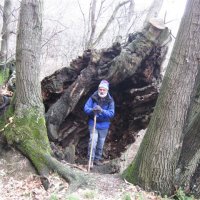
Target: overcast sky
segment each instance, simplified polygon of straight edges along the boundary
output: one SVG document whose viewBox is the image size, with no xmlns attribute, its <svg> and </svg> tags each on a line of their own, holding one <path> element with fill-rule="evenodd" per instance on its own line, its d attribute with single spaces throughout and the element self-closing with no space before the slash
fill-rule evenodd
<svg viewBox="0 0 200 200">
<path fill-rule="evenodd" d="M 62 38 L 56 41 L 55 45 L 63 45 L 62 49 L 49 49 L 48 56 L 49 54 L 48 60 L 44 62 L 47 66 L 54 65 L 56 69 L 56 67 L 66 66 L 66 60 L 76 57 L 76 48 L 79 44 L 80 47 L 80 41 L 77 40 L 80 38 L 83 31 L 80 30 L 84 28 L 83 16 L 77 2 L 80 2 L 81 8 L 85 15 L 88 15 L 89 7 L 91 0 L 44 0 L 44 14 L 43 33 L 47 34 L 47 39 L 50 38 L 53 33 L 54 30 L 61 30 Z M 173 35 L 176 36 L 176 35 L 182 15 L 184 11 L 186 0 L 165 0 L 159 15 L 163 20 L 166 12 L 166 22 L 171 22 L 166 24 L 172 31 Z M 153 0 L 135 0 L 135 10 L 147 10 Z M 111 8 L 114 9 L 118 3 L 125 0 L 106 0 L 105 2 L 110 5 Z M 105 12 L 102 18 L 101 17 L 102 22 L 108 19 L 108 15 L 112 13 L 107 11 L 107 15 Z M 64 56 L 64 61 L 60 61 L 59 55 L 66 52 L 68 57 Z M 14 47 L 15 39 L 15 35 L 13 35 L 13 42 L 12 46 Z M 53 51 L 57 52 L 58 56 L 52 54 Z M 64 46 L 67 43 L 72 49 Z M 1 5 L 3 5 L 4 0 L 0 0 Z M 13 0 L 18 2 L 17 9 L 19 6 L 19 0 Z M 47 63 L 51 61 L 51 63 Z M 100 2 L 100 0 L 97 1 Z"/>
<path fill-rule="evenodd" d="M 75 19 L 83 20 L 82 19 L 82 15 L 78 6 L 78 0 L 44 0 L 44 6 L 45 16 L 52 18 L 58 19 L 64 22 L 64 21 L 68 24 L 73 23 Z M 162 18 L 164 18 L 166 12 L 166 20 L 167 22 L 172 21 L 172 22 L 167 24 L 168 27 L 174 29 L 174 34 L 176 34 L 177 24 L 181 23 L 180 22 L 181 17 L 184 11 L 185 3 L 186 5 L 186 0 L 164 0 L 164 2 L 161 11 L 159 15 Z M 153 0 L 135 0 L 136 7 L 137 11 L 139 9 L 147 9 L 150 5 L 152 1 Z M 81 7 L 85 13 L 87 13 L 89 6 L 89 4 L 91 0 L 79 0 Z M 121 0 L 110 0 L 111 3 L 112 1 L 117 4 Z"/>
<path fill-rule="evenodd" d="M 60 45 L 67 41 L 68 43 L 70 42 L 74 52 L 77 46 L 78 38 L 80 38 L 84 24 L 83 20 L 83 16 L 79 7 L 78 2 L 80 3 L 82 11 L 83 11 L 85 16 L 87 16 L 89 11 L 89 7 L 91 0 L 44 0 L 44 21 L 44 26 L 44 30 L 52 31 L 52 29 L 56 27 L 53 24 L 49 26 L 47 22 L 50 20 L 57 20 L 65 26 L 59 28 L 62 29 L 66 27 L 66 37 L 68 38 L 64 38 L 60 41 Z M 166 12 L 166 22 L 171 22 L 166 24 L 172 31 L 172 33 L 175 37 L 177 32 L 182 15 L 184 11 L 186 0 L 164 0 L 163 6 L 159 15 L 163 20 Z M 135 0 L 135 10 L 147 10 L 151 4 L 153 0 Z M 112 2 L 113 3 L 109 6 L 113 8 L 119 3 L 123 0 L 107 0 L 104 2 L 108 3 Z M 110 12 L 109 11 L 107 15 L 105 12 L 101 20 L 105 20 Z M 51 59 L 55 63 L 56 57 L 54 56 L 48 59 L 49 63 Z M 57 61 L 57 66 L 61 66 L 61 63 Z M 69 48 L 64 48 L 68 50 L 67 53 L 69 53 Z M 47 64 L 52 66 L 52 63 Z M 57 52 L 64 52 L 61 50 Z M 77 56 L 72 55 L 73 58 Z M 172 45 L 174 41 L 173 38 Z M 70 38 L 70 41 L 67 40 Z M 169 55 L 167 58 L 169 59 Z M 65 63 L 62 65 L 66 65 Z M 100 2 L 100 0 L 97 1 Z M 47 61 L 44 62 L 47 63 Z"/>
<path fill-rule="evenodd" d="M 170 22 L 166 24 L 172 31 L 174 35 L 176 35 L 181 19 L 182 16 L 184 12 L 186 3 L 187 0 L 165 0 L 160 13 L 159 16 L 162 18 L 164 18 L 166 12 L 166 22 Z"/>
</svg>

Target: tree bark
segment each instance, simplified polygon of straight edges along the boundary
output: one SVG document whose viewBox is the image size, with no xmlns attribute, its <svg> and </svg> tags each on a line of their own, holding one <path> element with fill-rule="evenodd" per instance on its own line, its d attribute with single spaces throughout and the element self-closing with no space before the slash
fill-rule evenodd
<svg viewBox="0 0 200 200">
<path fill-rule="evenodd" d="M 1 64 L 5 64 L 7 59 L 8 47 L 8 43 L 11 32 L 11 24 L 10 26 L 11 20 L 11 6 L 12 4 L 11 0 L 6 0 L 4 1 L 3 16 L 3 25 L 1 33 L 2 37 L 1 44 L 1 51 L 0 62 Z"/>
<path fill-rule="evenodd" d="M 89 20 L 91 29 L 88 41 L 87 42 L 86 48 L 92 48 L 92 44 L 93 42 L 94 36 L 96 29 L 96 25 L 97 19 L 95 18 L 96 10 L 96 5 L 97 1 L 96 0 L 92 0 L 91 3 L 90 10 L 89 14 L 90 18 Z"/>
<path fill-rule="evenodd" d="M 11 0 L 6 0 L 4 1 L 3 16 L 3 24 L 1 32 L 2 37 L 1 40 L 0 60 L 0 72 L 1 76 L 0 81 L 0 85 L 6 84 L 5 83 L 6 79 L 7 81 L 8 75 L 8 68 L 7 64 L 8 54 L 8 48 L 9 40 L 11 32 L 11 7 L 12 3 Z"/>
<path fill-rule="evenodd" d="M 176 185 L 180 185 L 187 192 L 189 192 L 194 194 L 199 197 L 200 193 L 200 189 L 198 185 L 199 183 L 199 172 L 200 150 L 200 139 L 199 135 L 200 125 L 199 123 L 200 119 L 200 73 L 199 73 L 197 78 L 195 82 L 196 82 L 194 90 L 188 115 L 186 124 L 184 130 L 184 137 L 183 142 L 182 149 L 179 161 L 179 164 L 176 170 Z"/>
<path fill-rule="evenodd" d="M 182 144 L 184 135 L 184 128 L 186 127 L 188 111 L 195 86 L 195 80 L 200 69 L 199 60 L 198 56 L 195 52 L 199 52 L 199 22 L 196 18 L 200 4 L 197 0 L 188 1 L 188 2 L 184 16 L 182 20 L 180 28 L 165 76 L 162 85 L 161 91 L 156 104 L 155 110 L 152 117 L 146 134 L 143 140 L 136 158 L 124 173 L 124 177 L 130 181 L 141 186 L 147 190 L 152 190 L 161 192 L 161 194 L 169 195 L 173 193 L 175 186 L 176 169 L 181 151 Z M 194 116 L 191 122 L 193 123 L 192 128 L 193 133 L 195 136 L 197 127 L 196 122 L 199 116 Z M 198 159 L 198 157 L 193 157 L 193 159 Z M 189 149 L 185 149 L 186 152 Z"/>
<path fill-rule="evenodd" d="M 35 1 L 27 0 L 23 0 L 21 6 L 22 6 L 19 18 L 19 22 L 18 26 L 19 26 L 17 37 L 16 54 L 16 110 L 16 114 L 20 116 L 26 114 L 27 110 L 30 110 L 35 107 L 35 108 L 39 113 L 37 114 L 43 115 L 44 110 L 43 109 L 41 94 L 41 90 L 39 78 L 40 68 L 39 62 L 40 58 L 41 37 L 42 29 L 42 24 L 41 19 L 42 21 L 41 6 L 41 2 L 36 0 Z M 34 9 L 34 6 L 38 7 Z"/>
<path fill-rule="evenodd" d="M 47 135 L 47 132 L 45 124 L 44 111 L 44 107 L 42 103 L 41 88 L 39 77 L 40 67 L 39 61 L 41 48 L 42 18 L 42 1 L 38 0 L 22 0 L 20 9 L 19 26 L 17 37 L 16 60 L 16 72 L 17 76 L 16 83 L 16 95 L 15 108 L 13 113 L 14 106 L 13 103 L 10 107 L 9 112 L 7 112 L 7 117 L 3 124 L 1 124 L 1 131 L 3 131 L 8 143 L 15 145 L 25 156 L 29 158 L 41 176 L 45 188 L 48 188 L 48 176 L 51 171 L 55 171 L 72 184 L 72 188 L 75 189 L 81 184 L 86 183 L 83 174 L 74 171 L 60 163 L 54 158 Z"/>
</svg>

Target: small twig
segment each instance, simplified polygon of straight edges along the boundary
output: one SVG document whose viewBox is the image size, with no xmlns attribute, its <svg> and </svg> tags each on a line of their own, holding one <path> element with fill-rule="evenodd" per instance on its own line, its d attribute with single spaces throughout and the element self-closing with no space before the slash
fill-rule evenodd
<svg viewBox="0 0 200 200">
<path fill-rule="evenodd" d="M 11 117 L 7 120 L 10 122 L 6 124 L 3 129 L 0 129 L 0 132 L 3 132 L 7 126 L 11 124 L 12 122 L 13 124 L 13 118 L 15 117 Z"/>
<path fill-rule="evenodd" d="M 171 31 L 170 30 L 170 35 L 175 39 L 177 38 L 173 35 Z"/>
<path fill-rule="evenodd" d="M 129 182 L 124 178 L 125 179 L 123 179 L 126 184 L 133 185 L 133 184 Z"/>
<path fill-rule="evenodd" d="M 52 40 L 51 39 L 60 33 L 66 30 L 66 29 L 62 30 L 61 30 L 57 32 L 50 36 L 44 44 L 42 44 L 42 48 L 48 43 L 50 43 L 48 42 Z"/>
<path fill-rule="evenodd" d="M 65 164 L 71 167 L 79 169 L 82 171 L 86 172 L 88 171 L 84 168 L 77 165 L 65 162 L 64 164 Z"/>
</svg>

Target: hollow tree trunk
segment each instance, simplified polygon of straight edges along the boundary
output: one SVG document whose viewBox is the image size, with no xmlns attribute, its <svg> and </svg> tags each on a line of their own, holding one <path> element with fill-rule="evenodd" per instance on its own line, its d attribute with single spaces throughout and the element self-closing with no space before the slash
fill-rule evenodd
<svg viewBox="0 0 200 200">
<path fill-rule="evenodd" d="M 14 114 L 11 109 L 7 114 L 8 121 L 4 121 L 7 125 L 3 128 L 5 137 L 9 143 L 14 145 L 26 156 L 30 159 L 40 175 L 43 176 L 43 183 L 46 188 L 48 188 L 48 179 L 45 177 L 48 176 L 50 171 L 55 171 L 72 184 L 74 189 L 81 184 L 85 182 L 85 179 L 81 173 L 75 172 L 68 167 L 62 164 L 52 157 L 52 152 L 47 135 L 44 114 L 44 107 L 42 103 L 41 91 L 41 87 L 39 78 L 40 66 L 39 62 L 41 46 L 42 20 L 42 13 L 41 6 L 42 2 L 39 0 L 22 0 L 21 5 L 19 23 L 19 27 L 17 37 L 16 60 L 16 100 Z M 11 108 L 14 108 L 13 104 Z"/>
<path fill-rule="evenodd" d="M 197 14 L 199 18 L 198 10 L 200 6 L 200 2 L 196 0 L 188 1 L 184 17 L 182 20 L 180 28 L 165 76 L 162 85 L 161 91 L 157 101 L 156 107 L 152 117 L 146 134 L 143 140 L 136 158 L 124 173 L 124 176 L 130 181 L 141 186 L 147 190 L 159 191 L 162 195 L 168 195 L 172 194 L 175 186 L 176 169 L 181 151 L 184 134 L 184 129 L 188 111 L 195 86 L 195 80 L 200 68 L 198 55 L 195 53 L 199 51 L 199 33 L 200 21 L 196 20 Z M 196 120 L 192 119 L 195 128 Z"/>
<path fill-rule="evenodd" d="M 88 63 L 87 67 L 83 69 L 76 79 L 63 93 L 57 102 L 50 107 L 46 114 L 46 118 L 48 131 L 50 137 L 56 140 L 58 136 L 57 132 L 61 124 L 64 120 L 72 111 L 80 100 L 82 96 L 86 95 L 89 91 L 97 85 L 101 79 L 106 79 L 110 82 L 113 87 L 120 83 L 126 79 L 130 78 L 134 75 L 141 64 L 144 58 L 149 55 L 153 48 L 160 42 L 166 39 L 166 33 L 165 34 L 161 34 L 162 31 L 151 25 L 147 32 L 137 34 L 132 37 L 126 45 L 122 49 L 120 44 L 115 44 L 110 48 L 106 50 L 99 52 L 93 52 L 93 57 Z M 165 36 L 163 39 L 163 35 Z"/>
</svg>

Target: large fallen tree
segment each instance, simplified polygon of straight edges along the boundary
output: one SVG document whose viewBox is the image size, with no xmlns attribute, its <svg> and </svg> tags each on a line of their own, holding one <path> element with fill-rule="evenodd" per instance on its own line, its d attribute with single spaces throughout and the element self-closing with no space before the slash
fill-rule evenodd
<svg viewBox="0 0 200 200">
<path fill-rule="evenodd" d="M 96 50 L 86 50 L 83 55 L 72 61 L 69 67 L 64 68 L 45 78 L 42 82 L 42 90 L 44 102 L 46 109 L 46 120 L 49 138 L 53 141 L 65 148 L 64 153 L 59 152 L 57 156 L 70 162 L 75 162 L 75 153 L 80 157 L 86 156 L 87 148 L 87 119 L 83 112 L 83 107 L 87 97 L 94 92 L 101 79 L 106 79 L 110 82 L 111 88 L 110 90 L 116 102 L 116 115 L 112 123 L 105 147 L 104 157 L 108 159 L 113 159 L 119 157 L 121 152 L 125 150 L 129 144 L 134 142 L 138 131 L 147 127 L 150 118 L 157 99 L 162 78 L 161 75 L 161 65 L 167 50 L 167 44 L 170 38 L 168 29 L 160 25 L 158 21 L 152 21 L 142 32 L 131 34 L 126 44 L 114 43 L 112 47 L 98 51 Z"/>
</svg>

